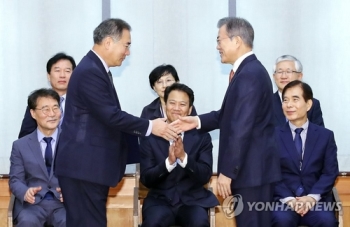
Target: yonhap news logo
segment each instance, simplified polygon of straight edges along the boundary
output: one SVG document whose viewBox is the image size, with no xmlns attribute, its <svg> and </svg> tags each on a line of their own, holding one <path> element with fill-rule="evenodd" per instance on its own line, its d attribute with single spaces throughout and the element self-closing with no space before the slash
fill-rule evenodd
<svg viewBox="0 0 350 227">
<path fill-rule="evenodd" d="M 244 207 L 243 201 L 243 197 L 239 194 L 235 194 L 237 195 L 230 196 L 228 197 L 223 201 L 222 208 L 226 218 L 229 219 L 233 219 L 234 217 L 239 215 L 242 211 Z"/>
</svg>

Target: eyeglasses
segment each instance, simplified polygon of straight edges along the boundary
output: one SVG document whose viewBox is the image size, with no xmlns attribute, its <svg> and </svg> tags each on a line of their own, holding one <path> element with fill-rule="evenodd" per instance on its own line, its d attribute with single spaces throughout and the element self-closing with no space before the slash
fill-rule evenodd
<svg viewBox="0 0 350 227">
<path fill-rule="evenodd" d="M 41 110 L 44 115 L 48 116 L 50 114 L 50 110 L 52 110 L 52 112 L 56 114 L 56 113 L 60 112 L 60 109 L 58 105 L 56 105 L 51 108 L 47 106 L 45 106 L 40 109 L 36 108 L 36 110 Z"/>
<path fill-rule="evenodd" d="M 301 73 L 301 72 L 290 70 L 286 70 L 288 71 L 278 71 L 273 74 L 275 74 L 279 76 L 282 76 L 283 74 L 287 74 L 285 75 L 290 76 L 294 73 Z"/>
<path fill-rule="evenodd" d="M 158 80 L 156 81 L 156 85 L 160 86 L 165 84 L 165 86 L 169 86 L 173 84 L 175 81 L 176 80 L 170 79 L 165 79 L 167 80 L 162 81 L 164 80 Z"/>
</svg>

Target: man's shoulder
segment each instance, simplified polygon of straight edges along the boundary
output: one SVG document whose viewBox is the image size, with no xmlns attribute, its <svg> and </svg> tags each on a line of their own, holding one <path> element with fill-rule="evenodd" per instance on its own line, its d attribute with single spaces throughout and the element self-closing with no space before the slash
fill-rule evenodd
<svg viewBox="0 0 350 227">
<path fill-rule="evenodd" d="M 18 139 L 13 142 L 13 144 L 19 145 L 27 143 L 27 142 L 32 140 L 36 138 L 37 136 L 37 129 L 35 130 L 31 133 Z"/>
<path fill-rule="evenodd" d="M 309 130 L 315 131 L 312 133 L 317 133 L 318 131 L 318 133 L 326 135 L 333 134 L 333 131 L 324 127 L 320 126 L 309 121 L 309 124 L 308 129 L 309 127 L 308 131 Z"/>
</svg>

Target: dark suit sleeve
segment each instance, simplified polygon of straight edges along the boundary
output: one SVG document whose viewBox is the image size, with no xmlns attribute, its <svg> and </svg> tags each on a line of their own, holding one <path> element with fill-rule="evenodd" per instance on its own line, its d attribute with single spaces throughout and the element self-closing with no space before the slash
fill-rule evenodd
<svg viewBox="0 0 350 227">
<path fill-rule="evenodd" d="M 193 145 L 193 149 L 199 151 L 191 151 L 187 153 L 188 155 L 187 165 L 185 166 L 185 170 L 189 176 L 193 181 L 196 181 L 201 185 L 208 183 L 212 175 L 212 165 L 213 161 L 212 154 L 212 148 L 213 148 L 210 135 L 207 133 L 205 133 L 202 140 L 201 139 L 200 144 Z"/>
<path fill-rule="evenodd" d="M 317 99 L 313 99 L 313 104 L 309 114 L 308 113 L 308 117 L 310 121 L 311 122 L 317 125 L 324 127 L 324 123 L 322 115 L 321 106 L 320 108 L 320 103 Z"/>
<path fill-rule="evenodd" d="M 153 149 L 150 142 L 150 138 L 148 137 L 144 137 L 146 138 L 140 138 L 140 146 L 141 162 L 140 160 L 141 174 L 140 179 L 143 184 L 148 188 L 152 188 L 159 184 L 159 182 L 164 181 L 169 174 L 169 173 L 166 167 L 165 160 L 160 162 L 157 161 L 156 157 L 154 157 L 154 154 Z M 152 142 L 155 143 L 155 141 Z"/>
<path fill-rule="evenodd" d="M 220 110 L 216 111 L 213 111 L 209 113 L 200 115 L 199 116 L 201 123 L 201 131 L 208 132 L 217 129 L 219 129 L 219 120 Z"/>
<path fill-rule="evenodd" d="M 24 196 L 28 188 L 25 181 L 25 170 L 23 160 L 20 153 L 18 146 L 16 146 L 16 142 L 14 142 L 12 148 L 12 150 L 10 158 L 11 165 L 10 166 L 10 177 L 9 184 L 11 192 L 15 195 L 15 197 L 21 201 L 23 204 L 24 200 Z"/>
<path fill-rule="evenodd" d="M 35 119 L 33 119 L 30 113 L 30 110 L 28 106 L 27 105 L 26 111 L 24 117 L 22 121 L 22 123 L 20 131 L 18 138 L 24 137 L 25 136 L 31 133 L 37 128 L 37 124 Z"/>
<path fill-rule="evenodd" d="M 79 86 L 80 100 L 92 115 L 101 122 L 108 127 L 114 128 L 120 131 L 134 135 L 141 136 L 145 135 L 149 126 L 149 121 L 145 119 L 138 118 L 121 110 L 119 106 L 116 104 L 115 97 L 113 97 L 113 94 L 110 89 L 109 81 L 105 78 L 100 78 L 103 76 L 99 71 L 95 70 L 96 71 L 87 71 L 84 75 L 88 79 L 80 80 Z"/>
<path fill-rule="evenodd" d="M 314 184 L 309 193 L 310 194 L 319 194 L 324 195 L 331 191 L 338 174 L 339 174 L 337 158 L 337 147 L 335 141 L 333 132 L 330 132 L 329 134 L 327 146 L 325 153 L 323 167 L 322 172 L 320 176 L 318 181 Z"/>
</svg>

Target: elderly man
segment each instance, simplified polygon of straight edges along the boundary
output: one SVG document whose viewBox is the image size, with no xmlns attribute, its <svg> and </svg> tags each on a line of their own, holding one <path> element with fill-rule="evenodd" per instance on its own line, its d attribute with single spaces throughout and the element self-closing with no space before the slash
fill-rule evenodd
<svg viewBox="0 0 350 227">
<path fill-rule="evenodd" d="M 284 55 L 277 58 L 273 70 L 273 75 L 275 83 L 278 89 L 274 94 L 273 105 L 274 103 L 274 120 L 275 126 L 283 126 L 287 120 L 282 110 L 282 104 L 281 100 L 282 100 L 281 94 L 283 89 L 285 85 L 292 81 L 297 80 L 302 80 L 303 76 L 303 68 L 301 63 L 298 59 L 293 56 L 289 55 Z M 322 113 L 319 100 L 313 98 L 313 104 L 307 114 L 309 121 L 313 123 L 324 127 L 324 122 L 322 117 Z"/>
<path fill-rule="evenodd" d="M 275 134 L 280 157 L 282 176 L 282 180 L 276 184 L 274 191 L 274 196 L 278 205 L 272 215 L 273 227 L 295 227 L 302 225 L 317 227 L 334 227 L 338 225 L 333 211 L 329 209 L 332 201 L 332 194 L 331 192 L 338 174 L 337 149 L 333 132 L 323 127 L 316 125 L 308 120 L 307 113 L 313 105 L 313 94 L 309 85 L 298 80 L 294 80 L 286 85 L 282 92 L 283 101 L 282 106 L 284 114 L 289 122 L 285 122 L 283 126 L 276 127 Z"/>
<path fill-rule="evenodd" d="M 56 172 L 61 186 L 67 212 L 67 227 L 107 226 L 106 205 L 109 187 L 115 186 L 123 177 L 127 160 L 128 148 L 128 135 L 141 136 L 147 136 L 152 133 L 167 139 L 175 139 L 179 136 L 171 126 L 165 123 L 165 119 L 157 119 L 153 120 L 141 119 L 122 111 L 118 96 L 114 86 L 110 67 L 120 66 L 126 57 L 130 54 L 131 36 L 130 32 L 131 28 L 128 23 L 120 19 L 106 19 L 95 29 L 93 34 L 94 44 L 92 48 L 77 66 L 72 75 L 68 87 L 68 93 L 64 118 L 56 160 Z"/>
<path fill-rule="evenodd" d="M 28 105 L 32 118 L 35 119 L 37 127 L 33 132 L 17 140 L 13 144 L 10 160 L 11 161 L 9 187 L 16 198 L 13 213 L 14 221 L 17 227 L 32 227 L 43 226 L 44 223 L 58 227 L 66 227 L 66 213 L 63 204 L 57 177 L 52 172 L 54 155 L 58 139 L 59 132 L 57 127 L 59 123 L 61 114 L 59 103 L 60 103 L 60 96 L 53 89 L 40 89 L 33 92 L 28 98 Z"/>
<path fill-rule="evenodd" d="M 49 59 L 46 66 L 47 74 L 47 78 L 53 90 L 57 92 L 60 96 L 60 106 L 62 114 L 60 124 L 62 121 L 65 108 L 65 102 L 68 84 L 72 73 L 76 65 L 75 61 L 74 61 L 73 57 L 69 56 L 64 53 L 58 53 Z M 21 129 L 20 128 L 19 138 L 31 133 L 37 128 L 37 122 L 32 117 L 30 113 L 30 109 L 31 108 L 27 107 L 24 118 L 22 122 Z"/>
<path fill-rule="evenodd" d="M 189 116 L 180 118 L 174 125 L 185 131 L 196 127 L 206 131 L 220 129 L 217 190 L 224 199 L 232 194 L 239 194 L 243 197 L 244 209 L 236 218 L 237 226 L 264 227 L 270 227 L 271 219 L 269 210 L 249 210 L 249 203 L 260 202 L 272 202 L 273 183 L 280 179 L 279 162 L 278 155 L 273 136 L 274 127 L 273 123 L 272 84 L 268 73 L 252 51 L 254 36 L 254 29 L 246 19 L 229 17 L 219 20 L 218 25 L 217 48 L 220 54 L 221 63 L 232 64 L 232 69 L 229 78 L 229 84 L 220 110 L 193 117 Z"/>
</svg>

